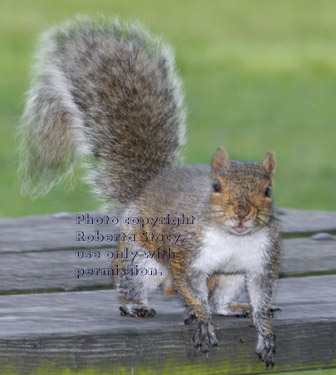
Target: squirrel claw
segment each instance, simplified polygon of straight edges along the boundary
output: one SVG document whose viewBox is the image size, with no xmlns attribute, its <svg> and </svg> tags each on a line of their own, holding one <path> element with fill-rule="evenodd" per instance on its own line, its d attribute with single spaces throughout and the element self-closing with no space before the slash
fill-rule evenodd
<svg viewBox="0 0 336 375">
<path fill-rule="evenodd" d="M 126 309 L 122 306 L 119 307 L 120 313 L 121 316 L 126 316 L 128 314 Z"/>
<path fill-rule="evenodd" d="M 264 362 L 265 362 L 265 367 L 268 368 L 273 368 L 275 364 L 274 357 L 274 352 L 273 354 L 273 358 L 268 360 L 264 359 L 263 360 L 263 355 L 258 353 L 258 352 L 255 353 L 258 355 L 259 361 Z"/>
<path fill-rule="evenodd" d="M 213 326 L 209 323 L 203 322 L 199 322 L 198 327 L 193 339 L 194 345 L 197 349 L 198 347 L 200 351 L 204 353 L 208 353 L 210 344 L 212 346 L 218 346 L 218 342 L 215 333 Z"/>
<path fill-rule="evenodd" d="M 266 368 L 273 368 L 275 363 L 275 351 L 276 353 L 275 346 L 275 336 L 274 334 L 270 334 L 263 338 L 263 342 L 261 346 L 257 348 L 256 353 L 261 361 L 265 362 L 266 366 Z"/>
<path fill-rule="evenodd" d="M 276 312 L 281 311 L 283 310 L 280 307 L 276 306 L 271 306 L 270 310 L 269 311 L 269 317 L 272 318 L 274 317 Z"/>
</svg>

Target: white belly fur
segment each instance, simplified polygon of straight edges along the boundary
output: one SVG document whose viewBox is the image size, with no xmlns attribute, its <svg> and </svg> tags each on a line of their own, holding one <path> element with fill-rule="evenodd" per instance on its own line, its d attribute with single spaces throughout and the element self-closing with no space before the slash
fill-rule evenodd
<svg viewBox="0 0 336 375">
<path fill-rule="evenodd" d="M 239 236 L 225 232 L 217 227 L 211 227 L 206 230 L 202 247 L 192 263 L 192 266 L 196 271 L 203 272 L 209 275 L 214 272 L 231 273 L 250 273 L 257 274 L 263 272 L 265 262 L 267 261 L 267 249 L 269 245 L 269 237 L 267 227 L 253 233 Z"/>
</svg>

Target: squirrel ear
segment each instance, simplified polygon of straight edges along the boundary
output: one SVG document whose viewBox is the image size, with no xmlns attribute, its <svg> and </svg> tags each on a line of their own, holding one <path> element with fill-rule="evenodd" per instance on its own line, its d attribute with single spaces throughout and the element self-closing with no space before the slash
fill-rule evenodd
<svg viewBox="0 0 336 375">
<path fill-rule="evenodd" d="M 223 147 L 219 147 L 213 158 L 212 165 L 212 170 L 214 174 L 218 174 L 220 172 L 225 170 L 229 165 L 230 161 L 227 153 Z"/>
<path fill-rule="evenodd" d="M 270 176 L 271 176 L 274 174 L 276 167 L 276 161 L 274 152 L 269 152 L 266 157 L 262 163 L 262 165 Z"/>
</svg>

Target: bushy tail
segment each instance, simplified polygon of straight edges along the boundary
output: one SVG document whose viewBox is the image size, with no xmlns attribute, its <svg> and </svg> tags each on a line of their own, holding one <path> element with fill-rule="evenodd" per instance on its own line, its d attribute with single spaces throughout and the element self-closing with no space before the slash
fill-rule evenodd
<svg viewBox="0 0 336 375">
<path fill-rule="evenodd" d="M 182 101 L 181 84 L 175 70 L 172 50 L 158 39 L 153 37 L 139 24 L 122 25 L 115 19 L 100 18 L 96 20 L 81 17 L 52 29 L 43 35 L 37 55 L 31 87 L 28 93 L 21 126 L 22 142 L 22 159 L 21 172 L 24 178 L 24 191 L 36 196 L 46 193 L 72 172 L 78 157 L 85 157 L 89 171 L 88 181 L 101 198 L 126 203 L 138 196 L 148 180 L 176 162 L 179 150 L 184 140 L 185 118 Z"/>
</svg>

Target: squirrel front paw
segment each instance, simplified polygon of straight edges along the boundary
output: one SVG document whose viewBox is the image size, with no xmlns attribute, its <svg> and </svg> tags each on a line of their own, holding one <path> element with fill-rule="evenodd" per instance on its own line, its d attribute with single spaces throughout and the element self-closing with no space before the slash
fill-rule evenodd
<svg viewBox="0 0 336 375">
<path fill-rule="evenodd" d="M 275 354 L 276 350 L 275 341 L 275 335 L 272 333 L 265 336 L 264 336 L 259 340 L 258 345 L 256 351 L 260 359 L 266 363 L 266 367 L 273 367 L 275 362 Z"/>
<path fill-rule="evenodd" d="M 211 323 L 201 321 L 201 322 L 198 323 L 198 327 L 193 339 L 194 346 L 204 353 L 207 353 L 209 350 L 209 346 L 218 346 L 218 342 L 215 333 L 214 328 Z"/>
<path fill-rule="evenodd" d="M 128 315 L 135 318 L 140 317 L 146 318 L 149 317 L 153 317 L 156 315 L 156 311 L 152 308 L 150 308 L 145 305 L 129 305 L 127 306 L 120 306 L 119 311 L 120 309 L 120 315 L 124 316 Z"/>
</svg>

